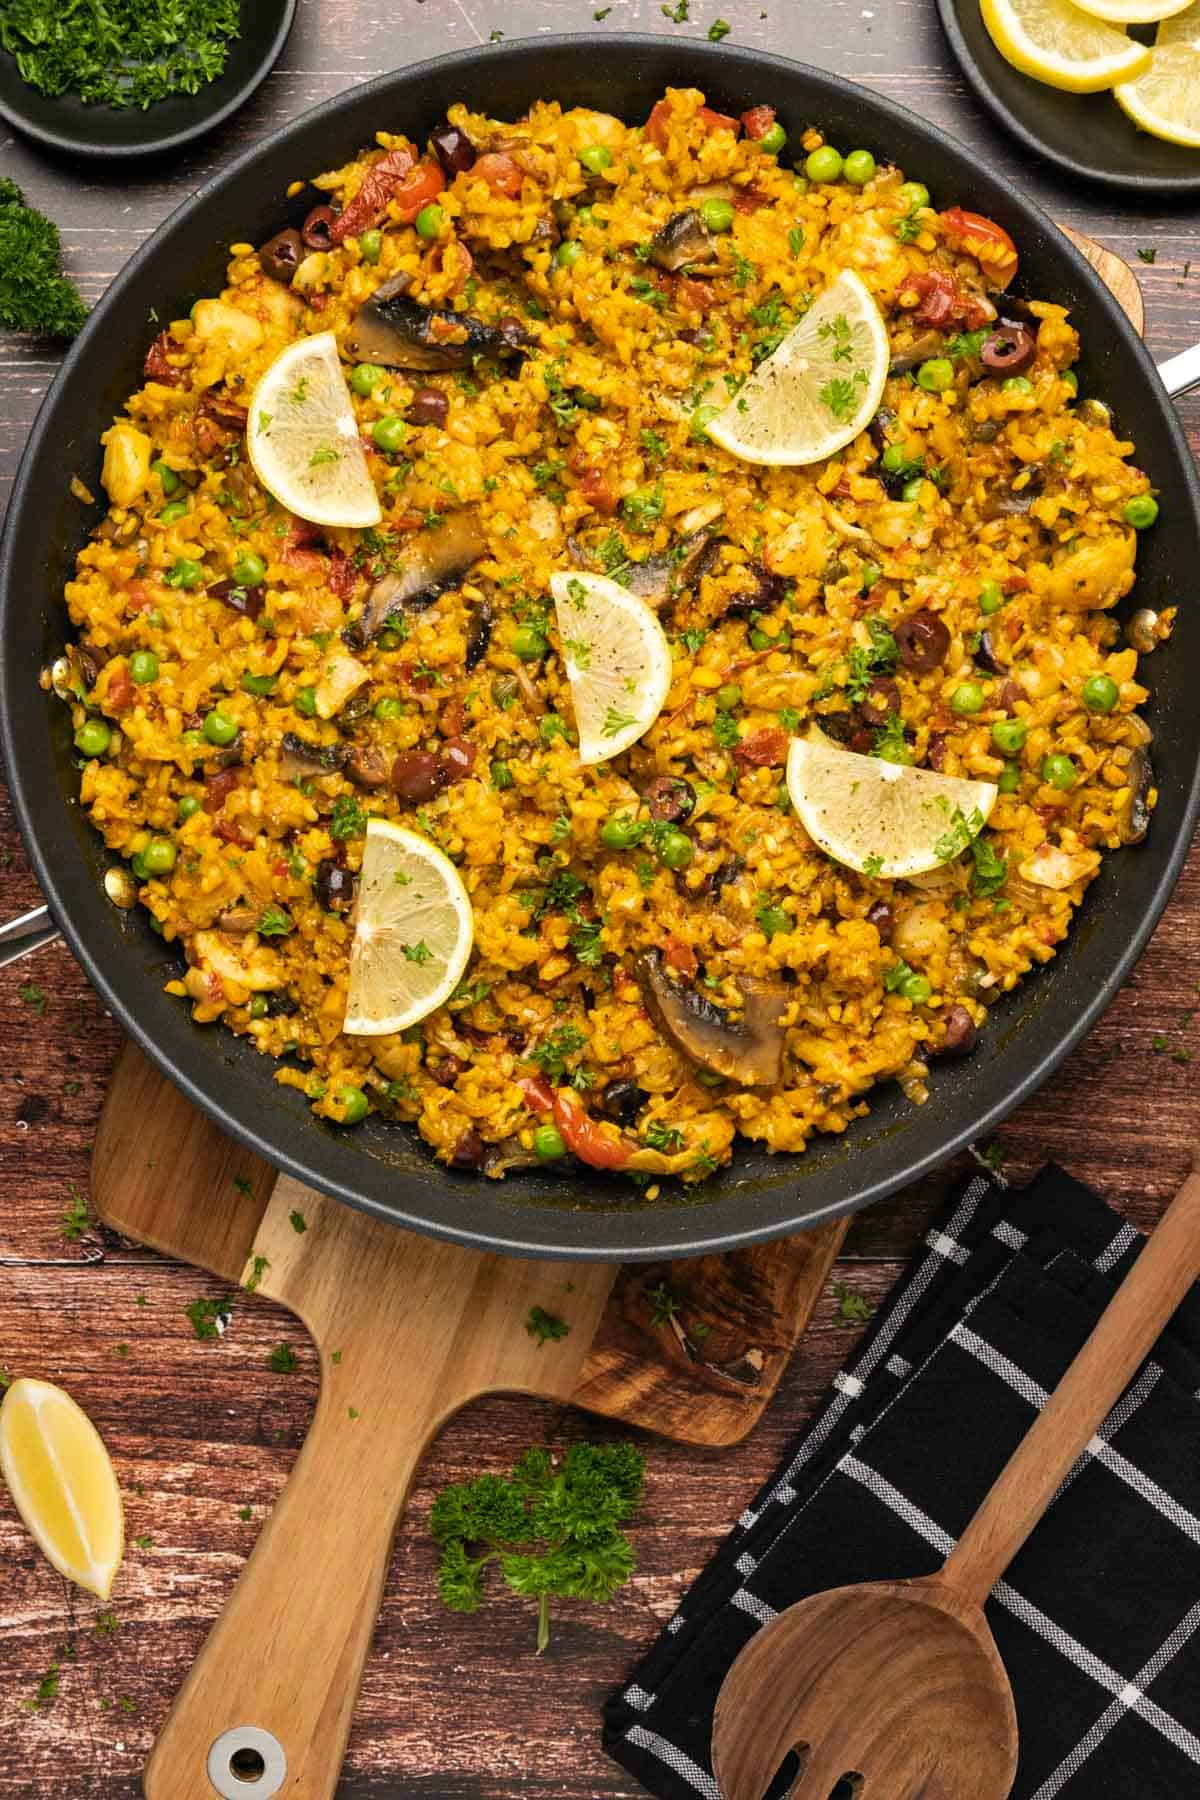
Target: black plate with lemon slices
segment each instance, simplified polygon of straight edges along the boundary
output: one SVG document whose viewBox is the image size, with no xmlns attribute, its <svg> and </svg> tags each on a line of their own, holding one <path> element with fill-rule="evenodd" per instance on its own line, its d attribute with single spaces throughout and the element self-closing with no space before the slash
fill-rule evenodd
<svg viewBox="0 0 1200 1800">
<path fill-rule="evenodd" d="M 1075 95 L 1027 77 L 1004 59 L 988 34 L 978 0 L 937 0 L 942 26 L 967 79 L 984 106 L 1033 153 L 1044 157 L 1076 176 L 1151 198 L 1170 200 L 1200 195 L 1200 148 L 1187 149 L 1140 131 L 1108 92 Z M 1130 28 L 1130 35 L 1145 43 L 1153 44 L 1156 26 Z"/>
</svg>

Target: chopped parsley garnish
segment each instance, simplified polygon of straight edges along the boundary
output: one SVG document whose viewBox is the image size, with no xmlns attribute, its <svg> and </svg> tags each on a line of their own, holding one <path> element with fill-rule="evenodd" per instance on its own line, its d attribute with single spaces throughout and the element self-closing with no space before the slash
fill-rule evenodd
<svg viewBox="0 0 1200 1800">
<path fill-rule="evenodd" d="M 680 1128 L 655 1121 L 647 1126 L 642 1136 L 642 1142 L 649 1148 L 664 1154 L 676 1154 L 684 1147 L 684 1134 Z"/>
<path fill-rule="evenodd" d="M 984 342 L 990 334 L 988 329 L 984 328 L 973 332 L 957 334 L 949 339 L 945 351 L 946 356 L 953 362 L 971 359 L 978 359 Z"/>
<path fill-rule="evenodd" d="M 973 809 L 969 815 L 964 815 L 960 808 L 956 807 L 952 816 L 950 827 L 935 843 L 934 852 L 940 862 L 945 863 L 952 861 L 976 838 L 983 827 L 984 819 L 977 809 Z"/>
<path fill-rule="evenodd" d="M 903 720 L 899 714 L 891 712 L 882 726 L 875 730 L 872 754 L 884 761 L 899 764 L 912 764 L 912 754 L 906 741 Z"/>
<path fill-rule="evenodd" d="M 364 835 L 366 831 L 367 817 L 355 796 L 344 794 L 335 798 L 329 822 L 330 835 L 341 840 Z"/>
<path fill-rule="evenodd" d="M 420 965 L 428 964 L 432 960 L 433 954 L 423 940 L 413 944 L 405 944 L 401 946 L 404 956 L 409 962 Z"/>
<path fill-rule="evenodd" d="M 540 1306 L 534 1305 L 530 1309 L 525 1325 L 526 1332 L 537 1341 L 539 1347 L 545 1346 L 545 1342 L 562 1340 L 569 1335 L 570 1327 L 561 1317 L 547 1311 Z"/>
<path fill-rule="evenodd" d="M 1157 249 L 1154 247 L 1138 247 L 1137 254 L 1140 260 L 1146 264 L 1151 264 L 1155 263 L 1157 255 Z"/>
<path fill-rule="evenodd" d="M 668 454 L 668 445 L 665 439 L 659 434 L 650 429 L 644 428 L 640 434 L 640 440 L 641 448 L 647 456 L 656 461 L 665 461 Z"/>
<path fill-rule="evenodd" d="M 193 95 L 223 72 L 231 40 L 239 37 L 239 0 L 172 0 L 167 7 L 147 0 L 72 9 L 69 18 L 39 0 L 8 0 L 3 9 L 3 45 L 16 56 L 22 80 L 50 97 L 72 94 L 88 104 L 103 104 L 115 109 L 146 108 L 173 95 Z"/>
<path fill-rule="evenodd" d="M 732 29 L 731 25 L 723 19 L 719 18 L 710 24 L 707 35 L 710 42 L 719 42 L 729 35 Z"/>
<path fill-rule="evenodd" d="M 695 654 L 708 636 L 707 628 L 694 627 L 685 629 L 678 634 L 679 641 L 689 654 Z"/>
<path fill-rule="evenodd" d="M 87 1201 L 72 1183 L 69 1188 L 69 1204 L 63 1215 L 63 1225 L 62 1236 L 69 1242 L 77 1241 L 90 1228 L 90 1222 Z"/>
<path fill-rule="evenodd" d="M 255 1293 L 260 1286 L 263 1275 L 270 1266 L 269 1259 L 262 1255 L 255 1255 L 252 1260 L 251 1271 L 243 1285 L 246 1293 Z"/>
<path fill-rule="evenodd" d="M 48 1003 L 47 996 L 41 987 L 32 981 L 18 987 L 18 996 L 24 1004 L 28 1006 L 40 1016 L 44 1016 L 46 1012 Z"/>
<path fill-rule="evenodd" d="M 74 285 L 62 274 L 60 237 L 57 227 L 44 215 L 26 205 L 20 188 L 8 178 L 0 178 L 0 328 L 67 339 L 79 333 L 88 312 Z M 5 47 L 16 51 L 15 39 L 6 34 Z M 73 35 L 60 26 L 55 35 Z M 33 12 L 32 0 L 26 0 L 29 13 Z M 10 7 L 5 14 L 6 26 L 12 11 Z M 11 22 L 20 28 L 20 16 Z"/>
<path fill-rule="evenodd" d="M 192 1325 L 196 1337 L 204 1342 L 218 1339 L 232 1312 L 234 1302 L 232 1294 L 218 1299 L 202 1298 L 185 1307 L 185 1313 Z"/>
<path fill-rule="evenodd" d="M 838 1303 L 836 1318 L 839 1325 L 853 1326 L 865 1323 L 873 1315 L 874 1307 L 864 1296 L 853 1291 L 844 1284 L 836 1283 L 833 1289 L 834 1296 Z"/>
<path fill-rule="evenodd" d="M 797 226 L 789 230 L 788 237 L 789 248 L 793 257 L 799 257 L 804 247 L 805 241 L 805 234 L 802 227 Z"/>
<path fill-rule="evenodd" d="M 714 717 L 712 729 L 715 740 L 722 749 L 730 749 L 740 741 L 740 729 L 732 713 L 724 710 L 718 710 Z"/>
<path fill-rule="evenodd" d="M 857 371 L 853 378 L 837 377 L 830 380 L 818 391 L 818 397 L 832 415 L 841 423 L 846 423 L 852 417 L 857 400 L 856 386 L 866 381 L 863 371 Z"/>
<path fill-rule="evenodd" d="M 297 1359 L 293 1350 L 287 1343 L 280 1343 L 269 1353 L 266 1359 L 267 1366 L 275 1372 L 282 1374 L 291 1374 L 297 1366 Z"/>
<path fill-rule="evenodd" d="M 818 337 L 830 347 L 831 360 L 838 362 L 851 362 L 853 355 L 852 331 L 845 314 L 837 314 L 833 320 L 823 324 L 818 329 Z"/>
<path fill-rule="evenodd" d="M 655 1327 L 668 1324 L 681 1310 L 682 1303 L 663 1281 L 646 1291 L 646 1297 L 651 1307 L 650 1324 Z"/>
<path fill-rule="evenodd" d="M 919 237 L 925 228 L 923 223 L 917 216 L 917 209 L 913 208 L 902 218 L 898 221 L 895 227 L 895 235 L 902 244 L 911 244 Z"/>
<path fill-rule="evenodd" d="M 627 496 L 622 502 L 622 512 L 634 529 L 641 532 L 647 532 L 661 519 L 664 508 L 664 486 L 659 482 L 652 488 L 642 488 Z"/>
<path fill-rule="evenodd" d="M 542 1042 L 530 1052 L 527 1060 L 533 1062 L 552 1083 L 561 1083 L 566 1072 L 567 1060 L 578 1052 L 587 1042 L 586 1033 L 571 1024 L 563 1024 L 553 1028 Z"/>
<path fill-rule="evenodd" d="M 601 734 L 605 737 L 613 737 L 636 722 L 636 716 L 620 712 L 614 705 L 610 704 L 607 708 Z"/>
<path fill-rule="evenodd" d="M 263 912 L 259 920 L 257 928 L 260 934 L 265 936 L 286 935 L 293 929 L 293 921 L 288 913 L 275 903 L 270 903 Z"/>
<path fill-rule="evenodd" d="M 1008 870 L 1008 860 L 997 853 L 992 842 L 978 834 L 971 843 L 974 866 L 972 874 L 972 888 L 975 893 L 981 895 L 992 895 L 1005 886 Z"/>
<path fill-rule="evenodd" d="M 297 1210 L 293 1210 L 289 1215 L 289 1220 L 294 1231 L 298 1234 L 303 1234 L 307 1229 L 307 1222 L 304 1214 Z"/>
</svg>

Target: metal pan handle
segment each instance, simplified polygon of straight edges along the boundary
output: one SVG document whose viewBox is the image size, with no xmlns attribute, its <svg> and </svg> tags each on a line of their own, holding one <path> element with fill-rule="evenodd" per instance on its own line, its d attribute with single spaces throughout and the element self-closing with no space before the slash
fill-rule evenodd
<svg viewBox="0 0 1200 1800">
<path fill-rule="evenodd" d="M 61 934 L 51 915 L 48 907 L 42 904 L 0 926 L 0 969 L 57 939 Z"/>
<path fill-rule="evenodd" d="M 1200 387 L 1200 344 L 1197 344 L 1158 365 L 1158 371 L 1169 397 L 1176 398 Z"/>
</svg>

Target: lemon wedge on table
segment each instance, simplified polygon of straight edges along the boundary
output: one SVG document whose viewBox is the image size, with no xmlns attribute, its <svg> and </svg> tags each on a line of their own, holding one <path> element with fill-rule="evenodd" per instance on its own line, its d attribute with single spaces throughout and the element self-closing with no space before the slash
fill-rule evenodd
<svg viewBox="0 0 1200 1800">
<path fill-rule="evenodd" d="M 274 360 L 257 383 L 249 408 L 246 448 L 257 478 L 280 503 L 305 520 L 331 527 L 364 528 L 379 524 L 383 515 L 359 434 L 351 396 L 343 373 L 334 333 L 325 332 L 295 341 Z"/>
<path fill-rule="evenodd" d="M 665 633 L 655 613 L 645 601 L 609 578 L 593 574 L 558 572 L 551 577 L 561 649 L 572 694 L 581 763 L 596 764 L 613 758 L 645 734 L 660 713 L 672 681 L 672 659 Z"/>
<path fill-rule="evenodd" d="M 21 1518 L 40 1549 L 61 1574 L 102 1599 L 107 1599 L 124 1553 L 123 1505 L 114 1470 L 100 1435 L 86 1414 L 65 1391 L 43 1380 L 23 1378 L 11 1384 L 0 1407 L 0 1469 Z"/>
<path fill-rule="evenodd" d="M 902 879 L 930 871 L 955 859 L 984 826 L 999 793 L 994 783 L 956 778 L 848 751 L 818 738 L 793 740 L 787 763 L 787 786 L 792 803 L 809 836 L 835 861 L 872 877 Z"/>
<path fill-rule="evenodd" d="M 806 314 L 740 388 L 736 396 L 707 426 L 708 436 L 734 456 L 759 465 L 798 466 L 824 460 L 853 440 L 877 412 L 887 377 L 890 355 L 887 329 L 878 307 L 860 276 L 844 270 L 815 301 Z"/>
<path fill-rule="evenodd" d="M 427 1016 L 449 998 L 462 977 L 473 945 L 474 923 L 471 902 L 459 874 L 447 857 L 419 834 L 375 817 L 368 824 L 355 916 L 355 933 L 351 948 L 347 1011 L 342 1030 L 349 1035 L 384 1035 L 402 1031 Z"/>
<path fill-rule="evenodd" d="M 1056 88 L 1081 93 L 1103 90 L 1138 76 L 1150 63 L 1150 51 L 1119 29 L 1089 15 L 1068 0 L 980 0 L 984 24 L 1002 56 L 1021 72 Z"/>
<path fill-rule="evenodd" d="M 1115 98 L 1134 123 L 1149 134 L 1181 146 L 1200 149 L 1200 2 L 1160 24 L 1148 69 L 1133 80 L 1116 87 Z"/>
</svg>

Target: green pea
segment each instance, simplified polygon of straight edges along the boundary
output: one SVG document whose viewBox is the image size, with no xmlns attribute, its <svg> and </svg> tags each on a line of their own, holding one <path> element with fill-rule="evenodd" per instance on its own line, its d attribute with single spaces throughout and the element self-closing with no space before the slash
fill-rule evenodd
<svg viewBox="0 0 1200 1800">
<path fill-rule="evenodd" d="M 659 858 L 667 868 L 677 871 L 685 869 L 692 861 L 694 854 L 694 846 L 690 836 L 672 827 L 662 833 L 657 845 Z"/>
<path fill-rule="evenodd" d="M 146 867 L 142 852 L 135 852 L 130 859 L 130 866 L 134 874 L 139 881 L 146 881 L 149 877 L 149 872 Z"/>
<path fill-rule="evenodd" d="M 1150 494 L 1142 494 L 1132 497 L 1125 505 L 1122 515 L 1126 523 L 1138 530 L 1146 529 L 1154 524 L 1159 514 L 1158 502 Z"/>
<path fill-rule="evenodd" d="M 766 154 L 776 156 L 782 151 L 787 141 L 787 134 L 784 128 L 777 122 L 758 140 L 760 149 Z"/>
<path fill-rule="evenodd" d="M 181 736 L 181 741 L 185 744 L 195 746 L 202 746 L 206 741 L 203 731 L 195 729 L 184 730 Z"/>
<path fill-rule="evenodd" d="M 492 787 L 497 790 L 502 790 L 512 787 L 514 779 L 510 766 L 506 761 L 498 760 L 492 763 L 490 772 Z"/>
<path fill-rule="evenodd" d="M 541 741 L 548 745 L 558 738 L 568 738 L 569 730 L 566 720 L 562 716 L 555 713 L 547 713 L 539 721 L 538 730 Z"/>
<path fill-rule="evenodd" d="M 583 245 L 576 239 L 566 239 L 557 248 L 554 259 L 557 266 L 564 268 L 568 268 L 574 265 L 583 253 Z"/>
<path fill-rule="evenodd" d="M 273 675 L 257 675 L 246 673 L 241 677 L 240 686 L 243 691 L 253 696 L 263 698 L 272 696 L 276 691 L 279 679 Z"/>
<path fill-rule="evenodd" d="M 434 202 L 422 207 L 415 218 L 415 227 L 417 234 L 427 240 L 437 240 L 443 233 L 447 223 L 445 210 Z"/>
<path fill-rule="evenodd" d="M 860 591 L 865 594 L 871 590 L 881 577 L 882 573 L 881 567 L 868 561 L 862 564 L 860 574 Z"/>
<path fill-rule="evenodd" d="M 111 728 L 101 719 L 86 719 L 74 734 L 74 745 L 85 758 L 97 758 L 105 754 L 109 747 L 111 739 Z"/>
<path fill-rule="evenodd" d="M 1005 597 L 1002 589 L 996 581 L 988 580 L 982 584 L 978 599 L 981 612 L 987 615 L 993 615 L 1002 608 L 1005 602 Z"/>
<path fill-rule="evenodd" d="M 179 801 L 177 810 L 179 820 L 182 824 L 201 811 L 202 807 L 201 801 L 195 795 L 185 795 Z"/>
<path fill-rule="evenodd" d="M 696 408 L 691 416 L 689 429 L 691 438 L 696 441 L 706 441 L 708 436 L 708 427 L 724 408 L 708 402 Z"/>
<path fill-rule="evenodd" d="M 870 151 L 860 149 L 851 152 L 845 159 L 844 172 L 845 179 L 852 184 L 861 186 L 873 179 L 877 170 L 876 160 Z"/>
<path fill-rule="evenodd" d="M 838 181 L 842 176 L 844 167 L 843 160 L 838 151 L 831 146 L 825 145 L 811 152 L 805 161 L 805 173 L 810 180 L 819 184 L 829 184 Z"/>
<path fill-rule="evenodd" d="M 1077 770 L 1074 761 L 1067 755 L 1060 753 L 1052 753 L 1043 759 L 1040 771 L 1042 780 L 1053 787 L 1065 791 L 1073 787 L 1077 778 Z"/>
<path fill-rule="evenodd" d="M 545 1161 L 558 1160 L 566 1154 L 566 1143 L 560 1132 L 552 1125 L 542 1125 L 535 1130 L 533 1138 L 533 1148 L 538 1158 Z"/>
<path fill-rule="evenodd" d="M 748 640 L 751 648 L 757 651 L 769 650 L 774 647 L 775 641 L 771 636 L 760 628 L 753 628 L 748 635 Z"/>
<path fill-rule="evenodd" d="M 709 231 L 716 234 L 724 234 L 731 230 L 734 219 L 734 208 L 730 201 L 719 198 L 710 198 L 701 203 L 700 211 L 704 224 Z"/>
<path fill-rule="evenodd" d="M 966 716 L 978 713 L 984 706 L 986 697 L 982 686 L 975 682 L 964 682 L 957 687 L 950 698 L 950 707 L 957 715 Z"/>
<path fill-rule="evenodd" d="M 1084 684 L 1082 690 L 1082 698 L 1086 707 L 1092 712 L 1106 714 L 1113 710 L 1119 700 L 1119 688 L 1117 683 L 1106 674 L 1099 674 L 1089 678 Z"/>
<path fill-rule="evenodd" d="M 144 848 L 141 853 L 142 862 L 148 875 L 159 876 L 170 873 L 177 861 L 177 849 L 174 843 L 164 838 L 153 838 Z"/>
<path fill-rule="evenodd" d="M 307 717 L 312 717 L 316 715 L 316 696 L 314 687 L 304 687 L 297 690 L 293 698 L 293 705 L 296 711 Z"/>
<path fill-rule="evenodd" d="M 251 588 L 261 586 L 266 578 L 266 563 L 256 554 L 247 552 L 235 562 L 232 572 L 234 581 L 240 586 Z"/>
<path fill-rule="evenodd" d="M 152 472 L 158 475 L 163 494 L 169 495 L 175 492 L 180 486 L 180 476 L 164 461 L 160 459 L 151 464 Z"/>
<path fill-rule="evenodd" d="M 373 707 L 373 715 L 377 721 L 386 723 L 400 719 L 405 715 L 405 703 L 396 696 L 386 696 L 379 699 Z"/>
<path fill-rule="evenodd" d="M 991 741 L 997 749 L 1007 755 L 1015 754 L 1023 748 L 1028 736 L 1028 723 L 1022 719 L 1012 717 L 995 720 L 991 727 Z"/>
<path fill-rule="evenodd" d="M 1078 395 L 1079 379 L 1077 373 L 1074 369 L 1068 369 L 1060 373 L 1060 379 L 1072 395 Z"/>
<path fill-rule="evenodd" d="M 918 370 L 917 375 L 918 384 L 923 390 L 933 393 L 942 393 L 954 385 L 954 364 L 947 358 L 933 358 L 923 363 Z"/>
<path fill-rule="evenodd" d="M 777 934 L 789 931 L 792 927 L 792 920 L 782 907 L 767 907 L 758 912 L 758 923 L 760 928 L 769 939 Z"/>
<path fill-rule="evenodd" d="M 402 449 L 408 435 L 408 426 L 406 421 L 398 415 L 387 415 L 375 422 L 372 427 L 372 438 L 377 447 L 386 453 L 395 453 Z"/>
<path fill-rule="evenodd" d="M 166 623 L 164 615 L 160 609 L 154 608 L 145 615 L 147 624 L 154 629 L 163 629 Z"/>
<path fill-rule="evenodd" d="M 144 685 L 154 681 L 159 673 L 159 659 L 152 651 L 138 651 L 131 656 L 129 662 L 129 670 L 131 678 L 136 685 Z"/>
<path fill-rule="evenodd" d="M 911 502 L 921 499 L 925 478 L 924 474 L 919 474 L 904 483 L 901 491 L 903 500 Z"/>
<path fill-rule="evenodd" d="M 898 191 L 898 197 L 901 201 L 910 211 L 922 209 L 928 207 L 930 203 L 930 192 L 924 184 L 910 181 L 902 184 Z"/>
<path fill-rule="evenodd" d="M 359 239 L 360 251 L 363 260 L 372 266 L 378 264 L 381 256 L 383 240 L 383 233 L 377 229 L 369 229 L 361 234 Z"/>
<path fill-rule="evenodd" d="M 597 225 L 603 228 L 603 221 L 597 220 L 594 208 L 590 205 L 584 205 L 579 208 L 576 214 L 576 222 L 581 226 L 586 228 Z"/>
<path fill-rule="evenodd" d="M 179 558 L 165 576 L 166 585 L 184 589 L 193 589 L 203 581 L 203 570 L 201 565 L 192 559 Z"/>
<path fill-rule="evenodd" d="M 393 629 L 384 629 L 376 639 L 377 648 L 381 651 L 390 652 L 398 648 L 404 640 L 400 632 Z"/>
<path fill-rule="evenodd" d="M 717 690 L 715 696 L 718 707 L 727 711 L 731 710 L 740 704 L 742 697 L 742 689 L 737 683 L 725 683 Z"/>
<path fill-rule="evenodd" d="M 912 466 L 904 446 L 897 444 L 888 444 L 883 451 L 881 459 L 881 464 L 886 473 L 899 474 L 907 470 Z"/>
<path fill-rule="evenodd" d="M 214 708 L 204 718 L 202 729 L 206 741 L 215 746 L 227 746 L 236 738 L 239 728 L 236 722 L 218 708 Z"/>
<path fill-rule="evenodd" d="M 928 1002 L 932 992 L 931 982 L 924 975 L 910 972 L 901 982 L 897 991 L 916 1006 Z"/>
<path fill-rule="evenodd" d="M 189 510 L 189 502 L 185 499 L 168 502 L 163 508 L 158 516 L 161 523 L 169 525 L 186 516 Z"/>
<path fill-rule="evenodd" d="M 1017 765 L 1009 763 L 1001 772 L 997 779 L 997 787 L 999 792 L 1003 794 L 1010 794 L 1017 791 L 1020 785 L 1021 775 Z"/>
<path fill-rule="evenodd" d="M 369 1110 L 369 1103 L 366 1095 L 361 1088 L 349 1084 L 336 1088 L 332 1099 L 340 1109 L 341 1115 L 340 1123 L 348 1126 L 357 1124 L 365 1118 Z"/>
<path fill-rule="evenodd" d="M 1033 385 L 1027 376 L 1019 375 L 1007 378 L 1001 383 L 1001 392 L 1028 394 L 1033 393 Z"/>
<path fill-rule="evenodd" d="M 579 160 L 583 167 L 593 174 L 598 174 L 612 165 L 612 152 L 604 145 L 590 145 L 582 148 L 579 153 Z"/>
<path fill-rule="evenodd" d="M 522 661 L 531 662 L 540 660 L 548 651 L 548 641 L 543 633 L 535 627 L 528 625 L 521 625 L 515 630 L 511 643 L 511 649 Z"/>
<path fill-rule="evenodd" d="M 623 814 L 606 821 L 600 831 L 600 838 L 606 847 L 616 850 L 623 850 L 635 846 L 642 838 L 646 827 L 631 814 Z"/>
<path fill-rule="evenodd" d="M 251 1019 L 262 1019 L 267 1015 L 268 1003 L 266 996 L 262 994 L 256 994 L 251 999 L 249 1006 L 249 1015 Z"/>
<path fill-rule="evenodd" d="M 363 398 L 369 396 L 386 377 L 385 368 L 372 363 L 360 363 L 353 368 L 350 375 L 350 384 L 354 392 Z"/>
</svg>

